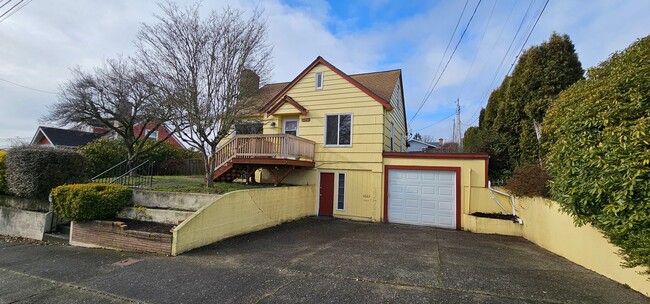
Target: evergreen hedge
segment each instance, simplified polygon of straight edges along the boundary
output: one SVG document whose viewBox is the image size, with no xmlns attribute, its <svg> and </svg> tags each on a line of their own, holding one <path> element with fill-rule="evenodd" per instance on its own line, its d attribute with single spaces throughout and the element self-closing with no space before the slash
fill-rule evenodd
<svg viewBox="0 0 650 304">
<path fill-rule="evenodd" d="M 59 216 L 72 221 L 83 221 L 103 219 L 114 217 L 122 208 L 130 203 L 132 198 L 132 190 L 125 186 L 113 184 L 73 184 L 69 185 L 60 186 L 52 190 L 53 209 Z"/>
<path fill-rule="evenodd" d="M 0 150 L 0 195 L 4 194 L 8 194 L 8 189 L 6 179 L 6 169 L 5 160 L 7 152 L 3 150 Z"/>
<path fill-rule="evenodd" d="M 641 266 L 650 267 L 650 35 L 634 43 L 622 52 L 613 54 L 609 59 L 588 71 L 588 78 L 577 83 L 563 92 L 547 113 L 544 126 L 546 131 L 547 169 L 552 178 L 550 189 L 552 197 L 559 202 L 565 212 L 573 215 L 577 224 L 591 223 L 602 231 L 613 243 L 621 248 L 627 266 Z"/>
<path fill-rule="evenodd" d="M 65 184 L 83 182 L 88 178 L 86 172 L 86 161 L 83 155 L 72 150 L 68 149 L 57 149 L 48 147 L 30 146 L 23 146 L 10 149 L 6 156 L 6 179 L 9 192 L 20 197 L 43 198 L 47 198 L 52 188 Z"/>
</svg>

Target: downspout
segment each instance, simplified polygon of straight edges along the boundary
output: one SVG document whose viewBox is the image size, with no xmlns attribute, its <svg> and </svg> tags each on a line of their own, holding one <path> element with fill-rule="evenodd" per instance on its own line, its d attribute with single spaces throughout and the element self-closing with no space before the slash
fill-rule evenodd
<svg viewBox="0 0 650 304">
<path fill-rule="evenodd" d="M 512 210 L 512 214 L 516 219 L 513 221 L 521 225 L 523 222 L 521 218 L 517 217 L 516 210 L 515 200 L 513 196 L 509 194 L 495 189 L 491 187 L 491 183 L 492 182 L 488 181 L 488 188 L 491 192 L 500 194 L 509 197 Z M 497 203 L 498 204 L 503 208 L 501 204 L 498 201 L 494 195 L 493 197 Z"/>
</svg>

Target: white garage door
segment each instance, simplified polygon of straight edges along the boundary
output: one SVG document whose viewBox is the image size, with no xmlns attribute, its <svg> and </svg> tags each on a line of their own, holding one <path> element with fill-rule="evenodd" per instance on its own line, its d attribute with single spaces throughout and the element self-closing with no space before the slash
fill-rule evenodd
<svg viewBox="0 0 650 304">
<path fill-rule="evenodd" d="M 388 176 L 388 222 L 430 226 L 456 229 L 456 171 L 406 170 L 390 169 Z"/>
</svg>

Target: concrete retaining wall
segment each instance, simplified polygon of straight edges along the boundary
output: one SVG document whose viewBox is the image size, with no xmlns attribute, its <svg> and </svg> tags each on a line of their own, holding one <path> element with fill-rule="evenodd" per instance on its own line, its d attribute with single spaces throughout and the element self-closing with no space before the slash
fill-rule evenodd
<svg viewBox="0 0 650 304">
<path fill-rule="evenodd" d="M 171 240 L 172 236 L 170 234 L 154 233 L 127 230 L 121 222 L 103 221 L 92 221 L 88 222 L 71 222 L 70 245 L 83 247 L 96 248 L 101 248 L 130 251 L 149 252 L 169 255 L 171 252 Z"/>
<path fill-rule="evenodd" d="M 49 232 L 52 218 L 52 212 L 38 212 L 4 207 L 0 207 L 0 234 L 4 235 L 34 239 L 42 241 L 44 232 Z"/>
<path fill-rule="evenodd" d="M 193 214 L 195 212 L 161 209 L 156 209 L 148 208 L 140 206 L 141 207 L 126 207 L 122 209 L 118 215 L 119 218 L 125 218 L 152 222 L 170 224 L 175 225 L 179 224 Z"/>
<path fill-rule="evenodd" d="M 300 186 L 235 191 L 228 193 L 202 208 L 174 229 L 172 244 L 172 256 L 234 236 L 264 229 L 289 221 L 316 214 L 317 210 L 316 191 L 316 185 Z"/>
<path fill-rule="evenodd" d="M 213 202 L 222 195 L 207 194 L 189 193 L 166 192 L 134 190 L 133 193 L 133 204 L 137 206 L 142 206 L 152 208 L 171 209 L 189 211 L 195 211 L 208 204 Z"/>
<path fill-rule="evenodd" d="M 558 204 L 554 201 L 541 198 L 516 198 L 518 214 L 523 221 L 523 226 L 506 221 L 480 219 L 469 215 L 463 215 L 466 230 L 479 233 L 491 233 L 522 236 L 543 248 L 564 257 L 573 262 L 607 277 L 620 283 L 625 284 L 649 297 L 650 295 L 650 276 L 642 274 L 643 268 L 625 268 L 621 266 L 623 260 L 617 253 L 620 249 L 609 243 L 602 233 L 590 225 L 576 227 L 571 216 L 561 212 Z M 481 207 L 477 205 L 473 207 L 480 211 Z M 500 196 L 501 201 L 505 202 L 504 196 Z M 485 206 L 491 209 L 493 206 Z"/>
</svg>

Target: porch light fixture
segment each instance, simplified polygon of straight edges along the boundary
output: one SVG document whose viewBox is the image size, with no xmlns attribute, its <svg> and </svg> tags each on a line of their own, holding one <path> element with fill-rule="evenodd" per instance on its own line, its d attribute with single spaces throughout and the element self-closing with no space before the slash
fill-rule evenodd
<svg viewBox="0 0 650 304">
<path fill-rule="evenodd" d="M 271 128 L 275 128 L 276 126 L 276 122 L 271 122 L 270 125 Z"/>
</svg>

